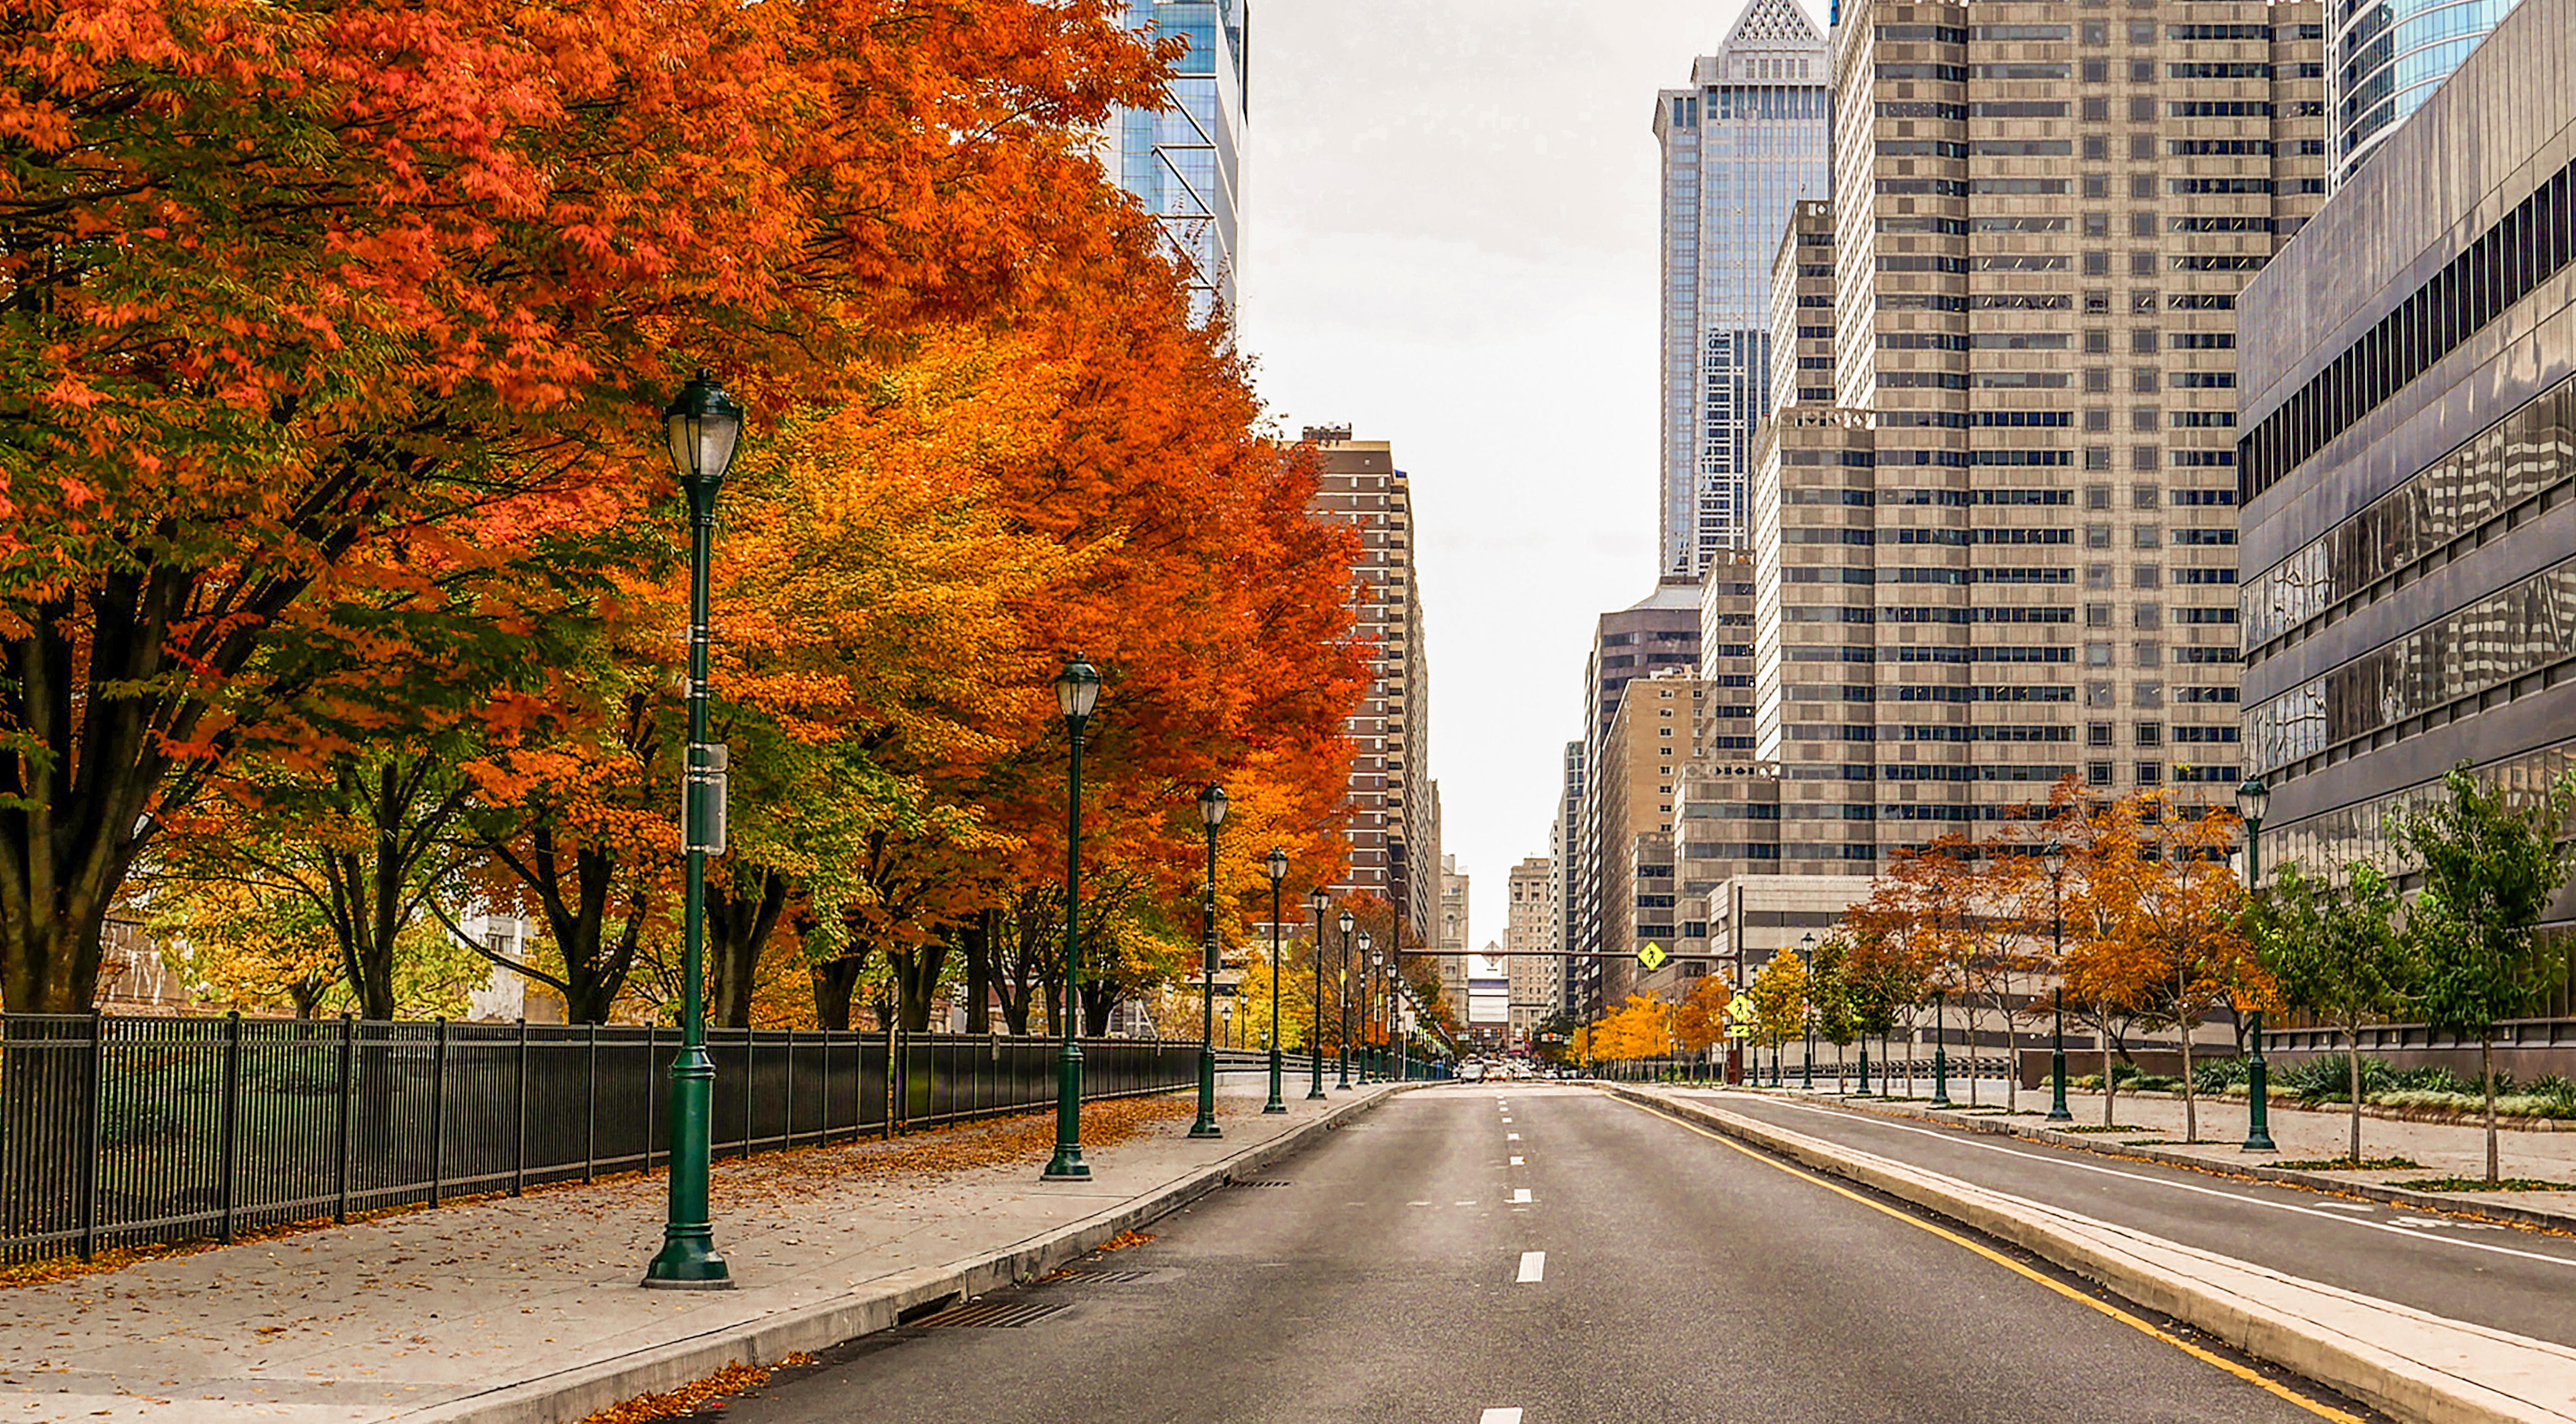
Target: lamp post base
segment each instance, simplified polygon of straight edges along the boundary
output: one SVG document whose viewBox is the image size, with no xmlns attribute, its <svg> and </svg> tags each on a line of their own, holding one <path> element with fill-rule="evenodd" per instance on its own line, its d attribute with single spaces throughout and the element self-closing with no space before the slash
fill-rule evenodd
<svg viewBox="0 0 2576 1424">
<path fill-rule="evenodd" d="M 1274 1047 L 1270 1055 L 1269 1095 L 1263 1110 L 1264 1115 L 1285 1114 L 1287 1109 L 1282 1097 L 1284 1064 L 1280 1051 Z"/>
<path fill-rule="evenodd" d="M 2273 1152 L 2278 1150 L 2268 1130 L 2268 1065 L 2261 1052 L 2262 1015 L 2258 1012 L 2251 1016 L 2253 1051 L 2248 1063 L 2249 1115 L 2248 1135 L 2240 1150 L 2248 1152 Z"/>
<path fill-rule="evenodd" d="M 1090 1180 L 1093 1174 L 1077 1148 L 1069 1150 L 1060 1147 L 1042 1175 L 1042 1182 L 1077 1182 Z"/>
<path fill-rule="evenodd" d="M 690 1235 L 669 1237 L 663 1249 L 650 1264 L 641 1285 L 648 1289 L 689 1290 L 730 1290 L 736 1288 L 725 1259 L 713 1249 L 711 1238 Z"/>
<path fill-rule="evenodd" d="M 1214 1097 L 1215 1079 L 1215 1057 L 1212 1049 L 1203 1048 L 1199 1066 L 1199 1088 L 1197 1117 L 1188 1135 L 1192 1139 L 1211 1139 L 1223 1137 L 1215 1121 Z"/>
</svg>

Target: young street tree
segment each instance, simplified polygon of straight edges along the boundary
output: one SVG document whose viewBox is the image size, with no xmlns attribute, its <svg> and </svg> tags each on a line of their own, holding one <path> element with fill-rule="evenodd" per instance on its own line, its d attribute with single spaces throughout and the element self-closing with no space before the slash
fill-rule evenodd
<svg viewBox="0 0 2576 1424">
<path fill-rule="evenodd" d="M 2311 880 L 2294 864 L 2283 866 L 2253 898 L 2246 917 L 2246 931 L 2255 953 L 2275 978 L 2285 1005 L 2313 1013 L 2342 1031 L 2345 1041 L 2350 1109 L 2349 1161 L 2362 1163 L 2362 1089 L 2358 1029 L 2402 1012 L 2408 998 L 2413 950 L 2400 926 L 2400 903 L 2393 886 L 2377 868 L 2356 861 L 2338 881 Z"/>
<path fill-rule="evenodd" d="M 2446 774 L 2440 803 L 2394 817 L 2394 839 L 2401 852 L 2422 866 L 2426 883 L 2408 921 L 2419 954 L 2413 1004 L 2428 1025 L 2439 1030 L 2476 1036 L 2480 1046 L 2486 1137 L 2486 1181 L 2494 1183 L 2499 1175 L 2492 1041 L 2499 1022 L 2532 1012 L 2565 962 L 2562 949 L 2534 933 L 2540 918 L 2576 867 L 2576 853 L 2562 840 L 2576 811 L 2576 777 L 2560 777 L 2524 806 L 2510 803 L 2501 788 L 2480 782 L 2463 767 Z"/>
</svg>

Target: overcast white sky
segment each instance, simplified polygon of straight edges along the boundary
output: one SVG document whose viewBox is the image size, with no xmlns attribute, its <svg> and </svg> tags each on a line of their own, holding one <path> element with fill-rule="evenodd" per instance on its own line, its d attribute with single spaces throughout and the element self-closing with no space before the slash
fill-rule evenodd
<svg viewBox="0 0 2576 1424">
<path fill-rule="evenodd" d="M 1502 937 L 1506 872 L 1522 856 L 1547 854 L 1563 743 L 1581 733 L 1583 665 L 1595 616 L 1646 597 L 1654 582 L 1658 298 L 1655 90 L 1687 83 L 1693 56 L 1715 50 L 1742 4 L 1727 0 L 1253 0 L 1242 280 L 1243 345 L 1257 360 L 1260 389 L 1289 435 L 1308 424 L 1352 424 L 1356 438 L 1388 440 L 1412 480 L 1431 681 L 1433 773 L 1442 785 L 1445 848 L 1473 878 L 1473 944 Z"/>
</svg>

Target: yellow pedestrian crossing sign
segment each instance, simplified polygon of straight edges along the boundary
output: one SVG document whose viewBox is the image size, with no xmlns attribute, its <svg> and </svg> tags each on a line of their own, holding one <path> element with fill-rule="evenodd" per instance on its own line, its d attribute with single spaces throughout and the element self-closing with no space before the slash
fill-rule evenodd
<svg viewBox="0 0 2576 1424">
<path fill-rule="evenodd" d="M 1649 941 L 1638 950 L 1636 958 L 1643 969 L 1649 972 L 1658 970 L 1671 961 L 1671 955 L 1656 942 Z"/>
</svg>

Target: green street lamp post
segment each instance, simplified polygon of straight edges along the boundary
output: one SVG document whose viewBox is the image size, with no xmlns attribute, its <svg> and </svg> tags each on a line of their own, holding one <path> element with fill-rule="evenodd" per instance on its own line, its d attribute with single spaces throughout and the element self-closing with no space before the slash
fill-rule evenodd
<svg viewBox="0 0 2576 1424">
<path fill-rule="evenodd" d="M 2064 1034 L 2064 988 L 2062 984 L 2064 924 L 2062 901 L 2064 854 L 2060 842 L 2052 840 L 2046 845 L 2043 860 L 2052 885 L 2053 961 L 2062 979 L 2053 991 L 2052 1058 L 2052 1102 L 2044 1121 L 2055 1122 L 2072 1121 L 2066 1102 L 2067 1084 L 2067 1065 Z"/>
<path fill-rule="evenodd" d="M 1323 993 L 1323 956 L 1325 925 L 1324 913 L 1329 903 L 1329 893 L 1318 885 L 1309 893 L 1315 928 L 1314 957 L 1314 993 L 1310 1011 L 1310 1089 L 1307 1100 L 1320 1100 L 1327 1097 L 1324 1082 L 1321 1038 L 1323 1025 L 1321 1016 Z"/>
<path fill-rule="evenodd" d="M 1231 998 L 1218 1005 L 1218 1011 L 1222 1024 L 1219 1039 L 1228 1048 L 1240 1048 L 1240 1042 L 1235 1023 L 1235 1004 Z"/>
<path fill-rule="evenodd" d="M 1283 1060 L 1280 1039 L 1281 940 L 1282 886 L 1289 869 L 1288 856 L 1275 846 L 1266 857 L 1265 865 L 1272 887 L 1271 946 L 1271 998 L 1269 1044 L 1269 1093 L 1263 1110 L 1265 1114 L 1283 1114 L 1287 1112 L 1282 1093 Z"/>
<path fill-rule="evenodd" d="M 1359 1082 L 1364 1085 L 1374 1079 L 1374 1047 L 1372 1022 L 1374 978 L 1370 966 L 1374 945 L 1373 932 L 1363 929 L 1358 933 L 1354 962 L 1357 968 L 1358 986 L 1356 1033 L 1359 1050 Z"/>
<path fill-rule="evenodd" d="M 1928 1106 L 1945 1109 L 1953 1105 L 1947 1093 L 1946 1028 L 1946 990 L 1935 990 L 1936 1014 L 1935 1047 L 1933 1058 L 1934 1091 Z"/>
<path fill-rule="evenodd" d="M 2249 1130 L 2241 1150 L 2254 1153 L 2278 1150 L 2268 1130 L 2268 1067 L 2263 1051 L 2264 1014 L 2258 1009 L 2249 1013 L 2249 1053 L 2248 1058 Z M 2258 775 L 2242 781 L 2236 792 L 2237 809 L 2247 828 L 2247 886 L 2250 892 L 2260 884 L 2259 829 L 2268 803 L 2269 789 Z"/>
<path fill-rule="evenodd" d="M 1080 1106 L 1084 1068 L 1077 1023 L 1079 981 L 1078 924 L 1080 897 L 1082 820 L 1081 797 L 1085 730 L 1099 698 L 1103 679 L 1095 668 L 1078 655 L 1067 663 L 1054 685 L 1069 736 L 1068 797 L 1063 958 L 1065 969 L 1060 1030 L 1056 1148 L 1042 1179 L 1049 1181 L 1084 1181 L 1092 1174 L 1081 1150 Z"/>
<path fill-rule="evenodd" d="M 1389 1046 L 1391 1018 L 1389 986 L 1386 979 L 1384 953 L 1372 946 L 1369 950 L 1370 975 L 1377 1018 L 1373 1057 L 1377 1080 L 1385 1081 L 1389 1068 Z"/>
<path fill-rule="evenodd" d="M 1218 832 L 1231 804 L 1223 787 L 1212 783 L 1201 792 L 1197 804 L 1204 829 L 1207 854 L 1207 877 L 1204 906 L 1206 928 L 1203 955 L 1203 1017 L 1197 1116 L 1188 1136 L 1202 1139 L 1223 1136 L 1215 1120 L 1214 977 L 1221 952 L 1217 916 L 1217 876 Z"/>
<path fill-rule="evenodd" d="M 1339 1066 L 1339 1080 L 1336 1085 L 1336 1091 L 1349 1091 L 1352 1087 L 1350 1076 L 1350 1044 L 1351 1022 L 1349 994 L 1350 948 L 1355 919 L 1351 912 L 1345 908 L 1340 914 L 1337 922 L 1341 937 L 1341 959 L 1336 982 L 1336 994 L 1340 1025 L 1337 1047 Z"/>
<path fill-rule="evenodd" d="M 703 1006 L 706 860 L 725 853 L 727 748 L 709 743 L 710 572 L 717 497 L 739 440 L 745 414 L 703 368 L 687 383 L 664 414 L 669 457 L 689 503 L 691 527 L 691 619 L 689 633 L 688 736 L 681 802 L 682 839 L 685 856 L 681 1045 L 670 1072 L 668 1207 L 663 1247 L 649 1264 L 643 1286 L 664 1289 L 729 1289 L 734 1286 L 726 1260 L 713 1246 L 709 1183 L 714 1067 L 706 1049 Z"/>
</svg>

